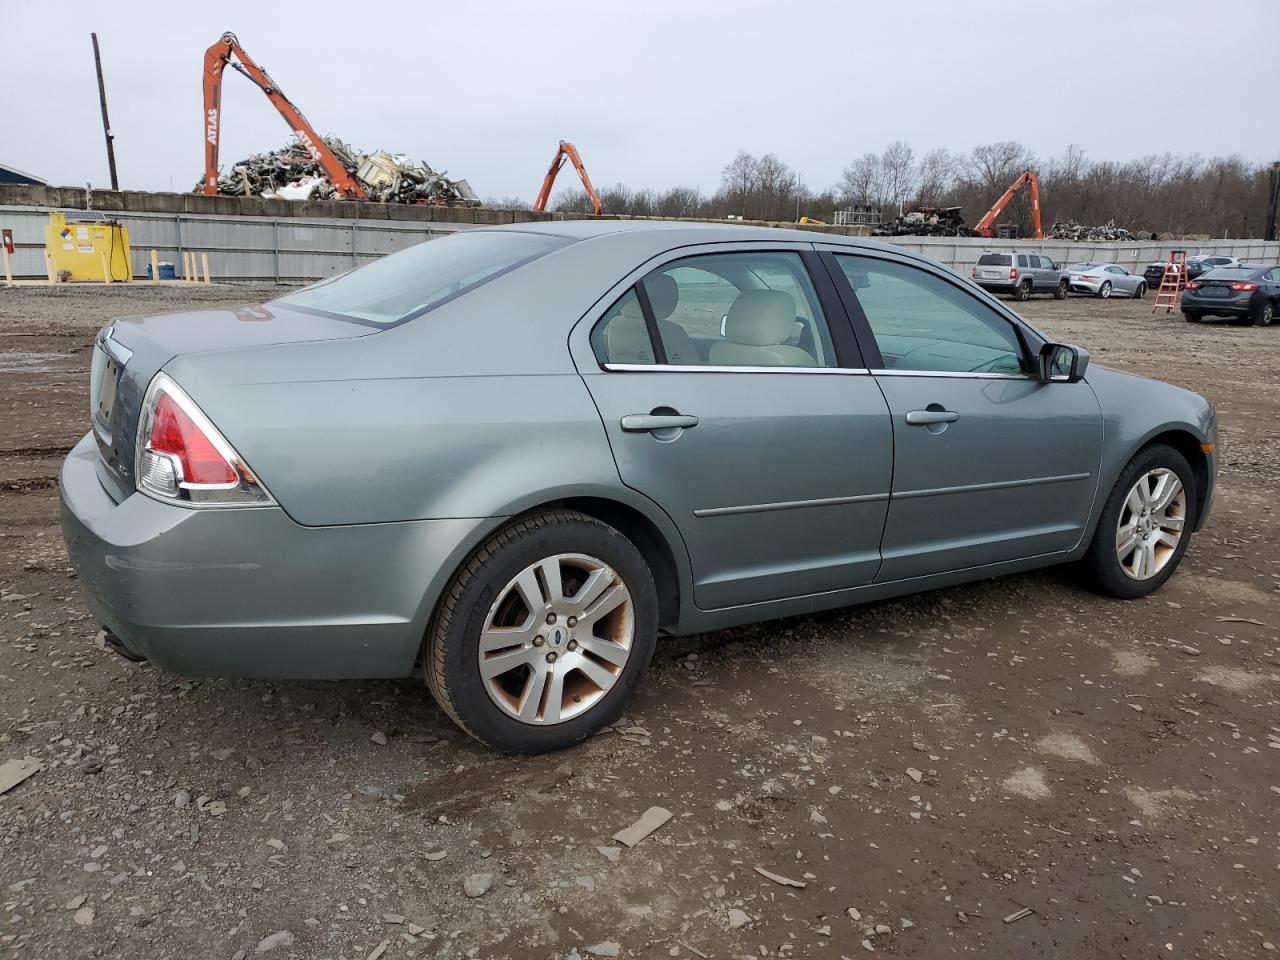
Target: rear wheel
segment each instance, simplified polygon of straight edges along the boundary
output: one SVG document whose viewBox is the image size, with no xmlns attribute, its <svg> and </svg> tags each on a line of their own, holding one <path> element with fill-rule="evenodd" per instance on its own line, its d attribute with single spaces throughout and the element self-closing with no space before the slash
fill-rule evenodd
<svg viewBox="0 0 1280 960">
<path fill-rule="evenodd" d="M 1015 288 L 1014 299 L 1018 301 L 1025 301 L 1030 298 L 1032 291 L 1032 281 L 1028 279 L 1023 281 Z"/>
<path fill-rule="evenodd" d="M 587 737 L 616 719 L 651 658 L 657 635 L 657 597 L 652 575 L 641 553 L 621 533 L 591 517 L 571 511 L 554 511 L 520 519 L 496 533 L 467 560 L 448 586 L 430 626 L 423 653 L 428 686 L 443 709 L 464 731 L 497 750 L 519 753 L 537 753 L 565 748 Z"/>
<path fill-rule="evenodd" d="M 1098 293 L 1098 297 L 1104 299 L 1109 299 L 1112 292 L 1112 285 L 1110 281 L 1104 281 L 1100 287 Z"/>
<path fill-rule="evenodd" d="M 1152 594 L 1173 574 L 1187 549 L 1195 519 L 1195 480 L 1189 464 L 1179 452 L 1165 445 L 1154 445 L 1139 452 L 1121 474 L 1102 511 L 1094 537 L 1082 563 L 1098 590 L 1127 600 Z"/>
<path fill-rule="evenodd" d="M 1191 312 L 1184 312 L 1184 318 L 1187 322 L 1198 323 L 1203 319 L 1202 314 Z"/>
<path fill-rule="evenodd" d="M 1256 325 L 1267 326 L 1273 322 L 1275 311 L 1274 305 L 1269 301 L 1264 303 L 1257 313 L 1255 320 Z"/>
<path fill-rule="evenodd" d="M 1063 279 L 1058 284 L 1054 292 L 1054 298 L 1060 300 L 1066 299 L 1068 294 L 1069 284 L 1067 280 Z"/>
</svg>

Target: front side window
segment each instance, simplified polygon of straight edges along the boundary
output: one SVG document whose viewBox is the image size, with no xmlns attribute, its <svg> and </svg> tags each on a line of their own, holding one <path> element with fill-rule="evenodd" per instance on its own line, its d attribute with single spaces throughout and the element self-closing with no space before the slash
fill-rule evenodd
<svg viewBox="0 0 1280 960">
<path fill-rule="evenodd" d="M 753 251 L 689 257 L 670 262 L 649 273 L 602 318 L 592 333 L 593 349 L 602 363 L 653 363 L 639 346 L 639 333 L 656 332 L 668 366 L 767 367 L 835 367 L 837 363 L 829 329 L 801 255 L 791 252 Z"/>
<path fill-rule="evenodd" d="M 441 239 L 423 242 L 331 279 L 317 283 L 275 301 L 297 309 L 378 326 L 390 326 L 413 318 L 572 242 L 560 237 L 510 231 L 460 232 Z"/>
<path fill-rule="evenodd" d="M 865 257 L 838 254 L 836 258 L 848 279 L 882 355 L 885 370 L 1016 374 L 1028 372 L 1019 338 L 1012 324 L 975 298 L 940 277 L 916 267 Z"/>
</svg>

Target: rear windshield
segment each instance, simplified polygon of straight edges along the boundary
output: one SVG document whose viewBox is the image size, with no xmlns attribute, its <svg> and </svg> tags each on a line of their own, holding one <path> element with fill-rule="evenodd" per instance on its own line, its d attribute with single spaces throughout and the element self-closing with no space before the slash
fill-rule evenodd
<svg viewBox="0 0 1280 960">
<path fill-rule="evenodd" d="M 1242 268 L 1220 267 L 1209 271 L 1200 278 L 1202 281 L 1215 279 L 1235 281 L 1251 279 L 1258 271 L 1254 268 Z"/>
<path fill-rule="evenodd" d="M 530 233 L 495 231 L 459 232 L 445 238 L 423 242 L 331 279 L 310 286 L 276 301 L 294 308 L 385 327 L 409 320 L 571 242 L 563 238 Z"/>
<path fill-rule="evenodd" d="M 978 265 L 983 266 L 1010 266 L 1013 262 L 1010 254 L 998 254 L 988 253 L 981 255 L 978 261 Z"/>
</svg>

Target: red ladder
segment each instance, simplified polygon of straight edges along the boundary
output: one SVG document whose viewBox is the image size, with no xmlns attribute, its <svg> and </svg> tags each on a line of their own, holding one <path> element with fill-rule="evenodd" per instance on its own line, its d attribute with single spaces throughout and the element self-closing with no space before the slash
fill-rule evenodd
<svg viewBox="0 0 1280 960">
<path fill-rule="evenodd" d="M 1180 303 L 1181 292 L 1186 282 L 1187 273 L 1186 250 L 1172 250 L 1161 276 L 1161 280 L 1154 299 L 1152 311 L 1153 315 L 1161 304 L 1166 305 L 1166 313 L 1171 313 Z"/>
</svg>

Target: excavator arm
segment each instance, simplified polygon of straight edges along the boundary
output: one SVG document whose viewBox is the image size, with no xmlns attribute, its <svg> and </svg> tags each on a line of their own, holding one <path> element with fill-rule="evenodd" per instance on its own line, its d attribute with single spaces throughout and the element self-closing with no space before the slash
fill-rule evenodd
<svg viewBox="0 0 1280 960">
<path fill-rule="evenodd" d="M 567 160 L 572 163 L 579 176 L 596 215 L 600 215 L 602 211 L 602 203 L 590 180 L 576 148 L 571 142 L 560 141 L 555 155 L 543 182 L 533 208 L 537 211 L 544 211 L 556 178 L 560 170 Z"/>
<path fill-rule="evenodd" d="M 1004 209 L 1022 187 L 1028 184 L 1033 223 L 1034 239 L 1044 239 L 1041 216 L 1039 182 L 1037 174 L 1033 171 L 1027 170 L 1021 174 L 996 202 L 975 227 L 975 232 L 984 237 L 993 237 L 993 224 Z"/>
<path fill-rule="evenodd" d="M 320 167 L 341 196 L 356 199 L 365 199 L 366 195 L 352 176 L 311 126 L 297 107 L 287 98 L 264 70 L 245 53 L 234 33 L 227 32 L 205 52 L 203 80 L 205 117 L 205 175 L 203 183 L 204 195 L 217 194 L 221 88 L 223 72 L 228 64 L 242 73 L 263 91 L 294 132 L 299 141 Z"/>
</svg>

